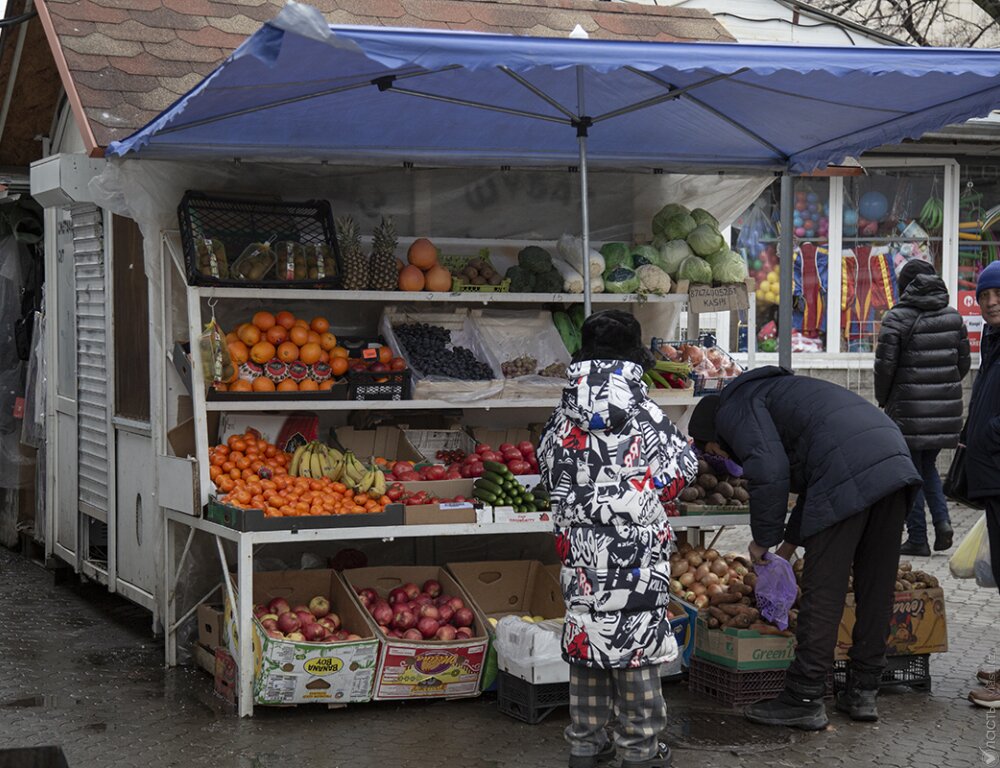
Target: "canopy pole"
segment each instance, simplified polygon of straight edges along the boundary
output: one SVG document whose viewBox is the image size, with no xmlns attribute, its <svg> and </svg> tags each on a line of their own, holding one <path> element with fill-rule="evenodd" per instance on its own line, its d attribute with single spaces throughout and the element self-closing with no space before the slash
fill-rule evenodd
<svg viewBox="0 0 1000 768">
<path fill-rule="evenodd" d="M 791 336 L 792 326 L 794 254 L 793 249 L 793 178 L 785 173 L 781 176 L 780 189 L 780 229 L 778 340 L 779 366 L 792 370 L 792 353 Z"/>
<path fill-rule="evenodd" d="M 580 117 L 576 122 L 579 151 L 579 166 L 581 197 L 582 252 L 584 291 L 584 305 L 585 317 L 589 317 L 592 310 L 591 283 L 589 253 L 590 249 L 589 226 L 588 179 L 587 170 L 587 153 L 586 142 L 590 120 L 584 117 L 584 93 L 583 74 L 581 68 L 577 67 L 578 110 Z"/>
</svg>

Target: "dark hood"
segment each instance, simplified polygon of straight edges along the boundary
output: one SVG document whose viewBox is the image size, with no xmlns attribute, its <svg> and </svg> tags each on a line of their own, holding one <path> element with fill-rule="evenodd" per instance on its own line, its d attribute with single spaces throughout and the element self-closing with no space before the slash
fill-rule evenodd
<svg viewBox="0 0 1000 768">
<path fill-rule="evenodd" d="M 920 274 L 915 277 L 907 286 L 896 306 L 912 307 L 921 311 L 939 310 L 947 306 L 949 302 L 949 296 L 947 288 L 942 279 L 938 275 Z"/>
<path fill-rule="evenodd" d="M 764 366 L 746 372 L 737 377 L 734 381 L 726 386 L 722 391 L 721 396 L 721 400 L 723 404 L 739 389 L 751 383 L 767 379 L 785 376 L 790 376 L 794 375 L 792 371 L 779 366 Z"/>
</svg>

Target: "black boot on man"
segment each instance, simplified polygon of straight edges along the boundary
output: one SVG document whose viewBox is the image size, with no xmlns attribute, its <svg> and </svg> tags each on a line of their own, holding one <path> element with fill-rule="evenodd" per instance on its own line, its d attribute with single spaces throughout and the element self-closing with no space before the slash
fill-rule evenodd
<svg viewBox="0 0 1000 768">
<path fill-rule="evenodd" d="M 946 521 L 934 524 L 935 536 L 933 551 L 944 551 L 950 549 L 953 543 L 953 530 L 950 522 Z"/>
<path fill-rule="evenodd" d="M 849 715 L 852 720 L 863 722 L 873 722 L 878 720 L 877 706 L 876 702 L 878 691 L 879 675 L 874 673 L 867 673 L 849 668 L 847 674 L 847 681 L 846 688 L 837 692 L 835 700 L 835 706 L 837 710 Z"/>
<path fill-rule="evenodd" d="M 825 683 L 808 683 L 786 680 L 786 687 L 777 698 L 756 703 L 749 706 L 744 710 L 745 717 L 751 722 L 764 725 L 778 725 L 798 728 L 804 730 L 823 730 L 829 723 L 823 699 L 825 692 Z"/>
</svg>

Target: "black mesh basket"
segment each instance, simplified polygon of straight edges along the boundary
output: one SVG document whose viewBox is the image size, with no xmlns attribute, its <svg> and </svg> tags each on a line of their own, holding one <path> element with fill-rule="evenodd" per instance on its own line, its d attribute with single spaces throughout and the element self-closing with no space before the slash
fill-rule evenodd
<svg viewBox="0 0 1000 768">
<path fill-rule="evenodd" d="M 529 724 L 537 724 L 557 708 L 569 705 L 569 683 L 533 684 L 500 670 L 497 675 L 497 703 L 499 711 L 508 716 Z"/>
<path fill-rule="evenodd" d="M 341 288 L 342 261 L 335 233 L 332 209 L 327 201 L 315 200 L 296 202 L 216 197 L 189 190 L 183 197 L 178 210 L 188 283 L 192 285 L 230 287 L 307 288 Z M 263 243 L 270 247 L 251 249 L 253 245 Z"/>
</svg>

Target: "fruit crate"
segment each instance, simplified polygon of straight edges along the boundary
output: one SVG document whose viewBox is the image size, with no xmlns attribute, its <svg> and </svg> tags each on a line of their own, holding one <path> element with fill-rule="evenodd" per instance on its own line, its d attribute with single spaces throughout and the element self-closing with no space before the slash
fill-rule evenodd
<svg viewBox="0 0 1000 768">
<path fill-rule="evenodd" d="M 697 340 L 680 340 L 676 341 L 657 338 L 652 339 L 651 348 L 656 359 L 660 360 L 665 359 L 659 349 L 662 345 L 667 344 L 676 347 L 686 344 L 691 345 L 697 345 L 707 350 L 712 349 L 717 350 L 726 361 L 735 365 L 743 373 L 743 369 L 728 352 L 717 346 L 714 334 L 706 334 Z M 693 396 L 700 396 L 719 393 L 726 386 L 733 381 L 736 377 L 721 376 L 707 377 L 692 370 L 689 377 L 693 383 Z"/>
<path fill-rule="evenodd" d="M 715 702 L 727 707 L 738 708 L 763 700 L 774 698 L 783 690 L 785 682 L 785 669 L 740 671 L 717 665 L 696 656 L 691 656 L 688 680 L 689 690 L 706 695 Z"/>
<path fill-rule="evenodd" d="M 205 519 L 231 529 L 241 531 L 296 531 L 310 529 L 344 528 L 384 526 L 401 526 L 403 522 L 404 505 L 400 504 L 389 504 L 382 513 L 331 515 L 315 515 L 292 517 L 266 517 L 262 509 L 245 509 L 228 505 L 211 497 L 205 511 Z"/>
<path fill-rule="evenodd" d="M 497 674 L 497 705 L 500 712 L 510 717 L 529 724 L 538 724 L 557 708 L 569 705 L 569 683 L 533 684 L 500 670 Z"/>
<path fill-rule="evenodd" d="M 884 688 L 896 686 L 907 686 L 916 690 L 930 692 L 932 687 L 929 664 L 929 654 L 912 655 L 887 656 L 887 665 L 883 672 L 879 688 Z M 848 661 L 836 661 L 833 670 L 833 687 L 835 691 L 843 689 L 846 685 Z"/>
<path fill-rule="evenodd" d="M 197 286 L 292 288 L 340 288 L 342 262 L 335 234 L 332 209 L 327 201 L 317 200 L 290 202 L 210 196 L 196 191 L 187 191 L 179 204 L 178 211 L 188 284 Z M 249 244 L 263 242 L 275 243 L 289 242 L 316 253 L 317 249 L 328 249 L 334 266 L 332 273 L 320 278 L 280 279 L 273 264 L 259 280 L 240 279 L 231 274 L 226 277 L 206 274 L 199 270 L 199 244 L 207 241 L 221 245 L 221 251 L 216 251 L 216 257 L 225 261 L 229 271 Z"/>
<path fill-rule="evenodd" d="M 398 401 L 410 399 L 411 388 L 409 370 L 385 372 L 356 371 L 347 371 L 348 386 L 347 400 L 355 401 Z"/>
<path fill-rule="evenodd" d="M 686 502 L 677 502 L 676 505 L 680 516 L 728 515 L 738 515 L 749 514 L 750 509 L 749 505 L 737 506 L 733 505 L 713 506 L 709 505 L 693 504 Z"/>
<path fill-rule="evenodd" d="M 467 282 L 461 278 L 453 276 L 452 281 L 452 292 L 508 293 L 511 282 L 509 278 L 503 278 L 498 285 L 477 285 Z M 463 269 L 473 260 L 477 258 L 496 270 L 487 253 L 476 256 L 457 256 L 453 255 L 447 256 L 443 255 L 439 257 L 439 262 L 450 271 L 456 269 Z"/>
</svg>

